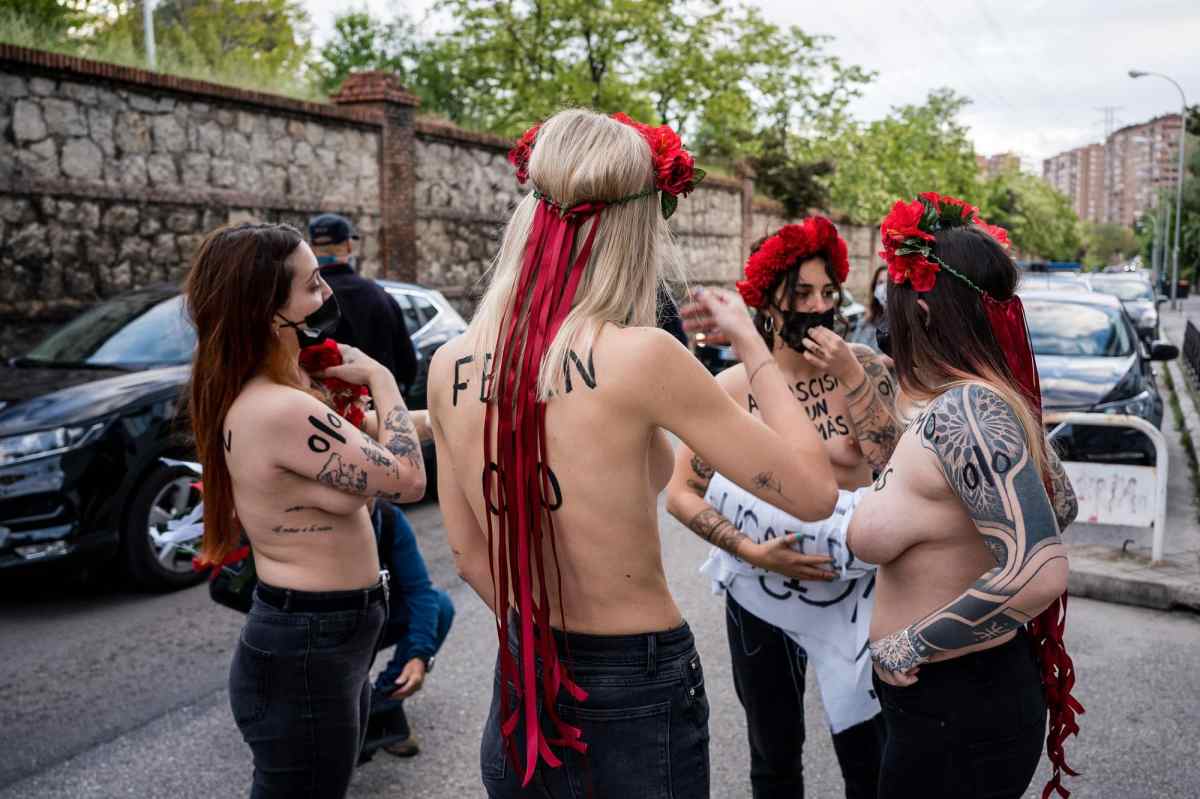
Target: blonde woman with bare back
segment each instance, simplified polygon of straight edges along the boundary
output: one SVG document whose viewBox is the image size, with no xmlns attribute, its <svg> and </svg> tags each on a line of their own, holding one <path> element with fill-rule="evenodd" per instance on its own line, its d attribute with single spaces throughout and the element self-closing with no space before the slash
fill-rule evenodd
<svg viewBox="0 0 1200 799">
<path fill-rule="evenodd" d="M 806 520 L 828 517 L 836 499 L 835 478 L 818 434 L 794 400 L 736 293 L 707 291 L 688 312 L 710 330 L 726 336 L 749 365 L 763 419 L 742 410 L 674 338 L 655 328 L 656 290 L 675 257 L 664 219 L 703 176 L 670 128 L 641 126 L 626 116 L 564 111 L 529 131 L 509 155 L 522 182 L 531 178 L 534 190 L 520 201 L 506 230 L 486 294 L 467 333 L 439 350 L 430 371 L 430 411 L 439 457 L 439 499 L 459 572 L 496 614 L 499 645 L 492 704 L 481 747 L 482 780 L 490 797 L 660 796 L 708 797 L 708 704 L 694 639 L 668 589 L 659 546 L 656 500 L 672 474 L 673 455 L 664 431 L 670 431 L 735 482 Z"/>
</svg>

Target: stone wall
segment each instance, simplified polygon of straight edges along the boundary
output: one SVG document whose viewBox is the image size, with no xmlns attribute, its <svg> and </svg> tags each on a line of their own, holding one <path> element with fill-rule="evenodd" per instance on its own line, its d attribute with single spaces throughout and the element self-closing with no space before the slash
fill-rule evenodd
<svg viewBox="0 0 1200 799">
<path fill-rule="evenodd" d="M 364 274 L 416 281 L 440 290 L 469 318 L 506 221 L 523 193 L 506 158 L 510 141 L 414 117 L 416 101 L 389 73 L 353 74 L 328 104 L 316 104 L 0 44 L 0 357 L 26 350 L 38 336 L 98 300 L 127 289 L 162 281 L 179 282 L 205 233 L 222 224 L 246 220 L 290 222 L 303 230 L 310 215 L 329 210 L 351 216 L 360 231 L 360 261 Z M 755 197 L 753 179 L 749 174 L 733 178 L 712 176 L 680 204 L 670 223 L 690 284 L 730 284 L 738 278 L 751 242 L 787 222 L 781 205 Z M 862 300 L 875 259 L 877 232 L 843 226 L 853 266 L 849 287 Z"/>
<path fill-rule="evenodd" d="M 179 282 L 204 233 L 220 225 L 249 219 L 288 222 L 302 228 L 312 213 L 333 209 L 354 216 L 363 236 L 361 243 L 368 264 L 378 259 L 381 209 L 379 199 L 379 125 L 366 115 L 331 106 L 315 105 L 0 45 L 0 328 L 6 330 L 0 356 L 24 350 L 41 334 L 95 301 L 126 289 L 162 281 Z"/>
</svg>

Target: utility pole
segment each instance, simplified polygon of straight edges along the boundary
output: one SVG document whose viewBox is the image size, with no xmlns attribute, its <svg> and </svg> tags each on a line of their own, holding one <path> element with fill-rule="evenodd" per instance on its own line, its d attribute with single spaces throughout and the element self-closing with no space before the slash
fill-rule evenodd
<svg viewBox="0 0 1200 799">
<path fill-rule="evenodd" d="M 156 70 L 156 52 L 155 33 L 153 19 L 153 13 L 155 0 L 142 0 L 144 35 L 146 57 L 148 69 L 152 71 Z"/>
</svg>

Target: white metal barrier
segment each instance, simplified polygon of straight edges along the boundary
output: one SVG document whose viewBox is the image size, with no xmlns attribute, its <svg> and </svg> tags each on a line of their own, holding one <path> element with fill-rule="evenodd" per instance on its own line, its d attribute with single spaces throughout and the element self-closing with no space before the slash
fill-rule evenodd
<svg viewBox="0 0 1200 799">
<path fill-rule="evenodd" d="M 1068 425 L 1131 428 L 1144 433 L 1154 445 L 1156 454 L 1154 467 L 1064 461 L 1064 466 L 1080 501 L 1079 521 L 1100 524 L 1147 527 L 1153 526 L 1152 563 L 1157 564 L 1163 559 L 1163 544 L 1166 516 L 1169 465 L 1166 440 L 1162 432 L 1140 417 L 1118 414 L 1046 412 L 1043 417 L 1046 423 L 1056 425 L 1048 436 L 1052 439 Z M 1144 490 L 1147 477 L 1154 481 L 1153 489 L 1148 492 Z M 1107 488 L 1109 494 L 1103 498 L 1100 493 Z"/>
</svg>

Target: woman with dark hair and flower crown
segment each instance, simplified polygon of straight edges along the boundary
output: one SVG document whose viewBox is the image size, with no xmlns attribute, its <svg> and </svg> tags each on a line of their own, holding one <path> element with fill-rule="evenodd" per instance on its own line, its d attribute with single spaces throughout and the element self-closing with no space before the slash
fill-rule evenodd
<svg viewBox="0 0 1200 799">
<path fill-rule="evenodd" d="M 678 447 L 667 510 L 714 547 L 702 571 L 713 579 L 714 591 L 726 594 L 726 625 L 736 691 L 746 714 L 751 757 L 750 782 L 754 799 L 794 798 L 804 795 L 803 763 L 805 674 L 810 664 L 815 672 L 849 799 L 875 799 L 883 735 L 866 646 L 873 596 L 873 570 L 858 563 L 844 545 L 845 525 L 863 489 L 871 485 L 873 472 L 886 464 L 899 431 L 892 414 L 893 384 L 877 353 L 866 347 L 848 344 L 835 331 L 846 326 L 837 316 L 849 267 L 846 244 L 828 218 L 815 216 L 781 229 L 754 247 L 737 288 L 748 305 L 756 309 L 755 327 L 810 423 L 820 434 L 838 480 L 839 498 L 835 513 L 820 522 L 805 522 L 730 482 L 724 473 L 683 444 Z M 732 399 L 756 417 L 761 412 L 752 379 L 755 362 L 725 369 L 716 379 Z"/>
<path fill-rule="evenodd" d="M 1063 740 L 1078 730 L 1074 716 L 1083 709 L 1071 695 L 1075 672 L 1063 645 L 1068 565 L 1060 534 L 1078 510 L 1071 486 L 1043 434 L 1038 380 L 1005 231 L 985 223 L 971 205 L 954 198 L 924 193 L 911 202 L 897 202 L 880 227 L 890 277 L 886 310 L 902 398 L 919 404 L 919 411 L 900 439 L 891 458 L 849 523 L 848 542 L 857 557 L 879 564 L 870 648 L 887 734 L 880 776 L 880 797 L 1021 797 L 1036 771 L 1044 735 L 1054 774 L 1042 797 L 1056 790 L 1065 798 Z"/>
<path fill-rule="evenodd" d="M 734 481 L 801 518 L 822 519 L 832 511 L 837 487 L 819 436 L 794 401 L 737 294 L 707 291 L 698 301 L 745 360 L 758 366 L 755 381 L 762 421 L 740 409 L 678 341 L 655 327 L 656 289 L 676 260 L 665 220 L 703 175 L 670 128 L 640 125 L 627 117 L 571 109 L 528 131 L 510 154 L 520 182 L 532 181 L 533 191 L 520 200 L 507 226 L 486 292 L 465 335 L 442 346 L 430 366 L 430 415 L 441 466 L 438 471 L 441 509 L 459 572 L 495 613 L 499 646 L 491 707 L 481 746 L 481 775 L 489 797 L 708 797 L 708 702 L 693 637 L 668 589 L 660 551 L 656 500 L 671 475 L 670 430 Z"/>
</svg>

